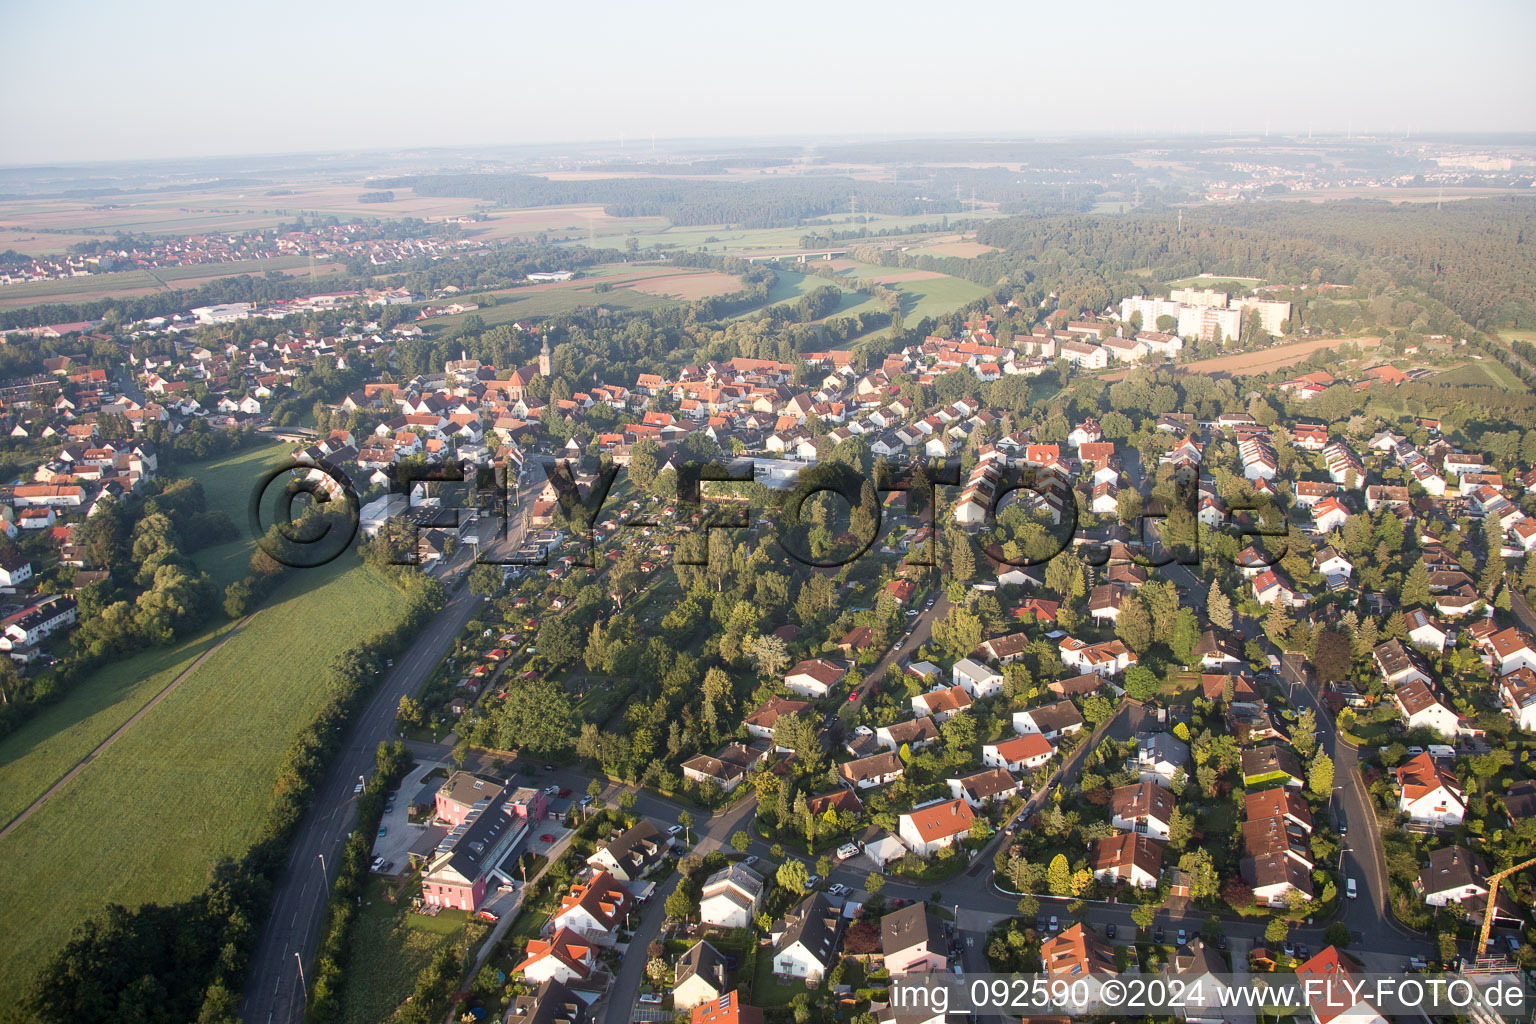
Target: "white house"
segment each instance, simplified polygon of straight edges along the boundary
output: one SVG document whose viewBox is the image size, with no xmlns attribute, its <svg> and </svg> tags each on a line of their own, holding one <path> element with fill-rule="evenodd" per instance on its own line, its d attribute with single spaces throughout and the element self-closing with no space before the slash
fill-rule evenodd
<svg viewBox="0 0 1536 1024">
<path fill-rule="evenodd" d="M 900 816 L 898 834 L 907 847 L 919 856 L 928 857 L 968 836 L 974 819 L 971 809 L 964 800 L 952 799 L 912 810 Z"/>
<path fill-rule="evenodd" d="M 1466 812 L 1465 796 L 1453 778 L 1438 767 L 1428 753 L 1421 753 L 1396 770 L 1399 789 L 1399 809 L 1415 823 L 1444 827 L 1460 825 Z"/>
<path fill-rule="evenodd" d="M 824 697 L 840 682 L 846 673 L 846 669 L 832 662 L 818 658 L 800 662 L 791 668 L 785 678 L 785 686 L 793 692 L 810 697 Z"/>
<path fill-rule="evenodd" d="M 957 661 L 952 670 L 952 684 L 961 687 L 974 699 L 984 699 L 1002 692 L 1004 687 L 1004 679 L 1003 675 L 986 665 L 968 658 Z"/>
<path fill-rule="evenodd" d="M 1045 737 L 1037 733 L 1031 733 L 993 744 L 983 745 L 983 764 L 989 767 L 1000 767 L 1014 772 L 1039 768 L 1048 762 L 1054 754 L 1054 747 Z"/>
<path fill-rule="evenodd" d="M 700 919 L 702 923 L 725 928 L 749 928 L 762 902 L 764 885 L 762 877 L 742 864 L 733 864 L 707 877 L 703 887 L 700 900 Z"/>
</svg>

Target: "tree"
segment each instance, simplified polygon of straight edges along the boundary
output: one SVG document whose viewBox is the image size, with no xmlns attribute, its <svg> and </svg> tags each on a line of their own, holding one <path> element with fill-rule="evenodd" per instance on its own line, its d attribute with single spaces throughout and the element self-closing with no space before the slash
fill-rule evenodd
<svg viewBox="0 0 1536 1024">
<path fill-rule="evenodd" d="M 776 872 L 776 878 L 779 885 L 796 894 L 801 894 L 806 890 L 808 883 L 808 873 L 805 862 L 792 858 L 783 862 Z"/>
<path fill-rule="evenodd" d="M 1168 639 L 1169 646 L 1179 663 L 1188 664 L 1201 636 L 1198 620 L 1193 610 L 1185 608 L 1179 610 L 1174 617 L 1172 632 Z"/>
<path fill-rule="evenodd" d="M 1141 701 L 1149 701 L 1156 698 L 1161 684 L 1156 674 L 1150 669 L 1140 664 L 1127 669 L 1124 677 L 1126 694 L 1133 699 Z"/>
<path fill-rule="evenodd" d="M 1400 605 L 1411 608 L 1428 605 L 1432 599 L 1429 571 L 1422 559 L 1417 559 L 1413 563 L 1404 579 L 1399 599 Z"/>
<path fill-rule="evenodd" d="M 1304 759 L 1309 758 L 1317 748 L 1316 727 L 1317 729 L 1316 714 L 1308 708 L 1301 711 L 1295 724 L 1290 731 L 1290 740 L 1298 755 Z"/>
<path fill-rule="evenodd" d="M 1315 642 L 1314 666 L 1319 681 L 1324 684 L 1341 681 L 1348 678 L 1353 659 L 1350 639 L 1343 634 L 1333 629 L 1323 629 L 1316 634 Z"/>
<path fill-rule="evenodd" d="M 1116 634 L 1130 649 L 1138 654 L 1144 653 L 1152 642 L 1152 619 L 1145 606 L 1138 599 L 1125 601 L 1118 614 L 1115 628 Z"/>
<path fill-rule="evenodd" d="M 1263 627 L 1266 634 L 1273 643 L 1283 648 L 1288 634 L 1293 623 L 1293 619 L 1286 605 L 1281 601 L 1277 600 L 1271 606 Z"/>
<path fill-rule="evenodd" d="M 408 728 L 418 728 L 425 724 L 424 713 L 419 701 L 410 695 L 406 694 L 401 696 L 397 709 L 397 719 L 400 723 Z"/>
<path fill-rule="evenodd" d="M 1058 896 L 1072 896 L 1072 879 L 1070 866 L 1064 854 L 1057 854 L 1050 863 L 1047 872 L 1047 885 L 1052 894 Z"/>
<path fill-rule="evenodd" d="M 1284 942 L 1289 933 L 1289 924 L 1281 918 L 1272 918 L 1266 927 L 1264 934 L 1266 941 L 1271 945 L 1278 945 Z"/>
<path fill-rule="evenodd" d="M 684 879 L 677 886 L 672 893 L 668 895 L 664 904 L 664 909 L 668 917 L 675 920 L 684 920 L 693 916 L 697 911 L 697 903 L 690 894 L 688 883 Z"/>
<path fill-rule="evenodd" d="M 751 837 L 747 832 L 738 830 L 731 835 L 730 844 L 734 850 L 740 853 L 745 853 L 749 847 L 751 842 Z"/>
<path fill-rule="evenodd" d="M 587 795 L 595 802 L 600 798 L 604 788 L 602 783 L 598 778 L 593 778 L 589 783 L 586 790 Z"/>
<path fill-rule="evenodd" d="M 1150 904 L 1138 904 L 1132 911 L 1131 915 L 1134 923 L 1143 931 L 1149 931 L 1155 922 L 1156 908 Z"/>
<path fill-rule="evenodd" d="M 693 814 L 685 810 L 678 813 L 678 824 L 683 826 L 685 830 L 685 841 L 687 845 L 691 846 L 691 827 L 694 822 Z"/>
<path fill-rule="evenodd" d="M 1179 868 L 1189 877 L 1190 897 L 1196 900 L 1206 900 L 1215 898 L 1219 893 L 1221 880 L 1209 851 L 1202 846 L 1182 855 L 1179 860 Z"/>
<path fill-rule="evenodd" d="M 755 638 L 748 647 L 761 675 L 769 678 L 779 677 L 788 663 L 787 647 L 783 638 L 772 634 L 764 634 Z"/>
<path fill-rule="evenodd" d="M 885 882 L 884 876 L 880 873 L 876 871 L 871 871 L 866 877 L 863 888 L 873 897 L 878 896 Z"/>
<path fill-rule="evenodd" d="M 1169 824 L 1169 843 L 1177 849 L 1181 849 L 1187 845 L 1193 835 L 1194 827 L 1193 819 L 1181 810 L 1176 808 L 1173 812 Z"/>
<path fill-rule="evenodd" d="M 1319 799 L 1326 799 L 1331 795 L 1334 777 L 1334 766 L 1332 760 L 1325 753 L 1319 752 L 1312 761 L 1309 773 L 1309 784 L 1312 794 Z"/>
<path fill-rule="evenodd" d="M 1230 601 L 1221 588 L 1218 581 L 1213 580 L 1208 595 L 1207 612 L 1211 622 L 1219 629 L 1230 631 L 1233 623 L 1233 611 Z"/>
</svg>

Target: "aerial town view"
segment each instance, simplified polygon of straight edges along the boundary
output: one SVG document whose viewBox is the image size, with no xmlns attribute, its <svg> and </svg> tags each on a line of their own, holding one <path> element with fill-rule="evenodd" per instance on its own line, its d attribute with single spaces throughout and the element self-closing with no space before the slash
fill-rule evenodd
<svg viewBox="0 0 1536 1024">
<path fill-rule="evenodd" d="M 1344 1024 L 1531 1021 L 1536 999 L 1536 125 L 1536 6 L 1476 0 L 1469 10 L 1310 3 L 1288 10 L 976 6 L 960 18 L 917 9 L 478 6 L 429 27 L 430 7 L 277 4 L 259 11 L 87 3 L 2 10 L 12 88 L 0 125 L 0 1024 L 915 1024 L 1100 1021 Z"/>
</svg>

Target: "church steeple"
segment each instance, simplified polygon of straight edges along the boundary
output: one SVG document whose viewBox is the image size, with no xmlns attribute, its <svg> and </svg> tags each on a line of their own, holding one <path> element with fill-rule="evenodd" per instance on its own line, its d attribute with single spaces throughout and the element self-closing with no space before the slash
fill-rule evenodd
<svg viewBox="0 0 1536 1024">
<path fill-rule="evenodd" d="M 538 361 L 538 370 L 540 375 L 546 377 L 552 376 L 551 353 L 549 346 L 547 334 L 543 336 L 543 341 Z"/>
</svg>

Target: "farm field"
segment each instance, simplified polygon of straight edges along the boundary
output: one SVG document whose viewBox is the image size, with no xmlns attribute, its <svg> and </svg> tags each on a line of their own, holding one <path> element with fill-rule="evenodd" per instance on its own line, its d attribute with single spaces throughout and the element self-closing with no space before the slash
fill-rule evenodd
<svg viewBox="0 0 1536 1024">
<path fill-rule="evenodd" d="M 1257 278 L 1225 275 L 1219 276 L 1203 276 L 1198 275 L 1181 280 L 1168 282 L 1170 288 L 1212 288 L 1222 284 L 1231 283 L 1251 288 L 1264 283 L 1263 279 Z"/>
<path fill-rule="evenodd" d="M 692 301 L 738 291 L 742 288 L 740 278 L 720 272 L 685 273 L 646 278 L 621 286 L 634 291 L 686 301 Z"/>
<path fill-rule="evenodd" d="M 1439 373 L 1432 379 L 1432 383 L 1454 386 L 1490 386 L 1519 391 L 1525 390 L 1526 385 L 1513 371 L 1503 364 L 1491 359 L 1472 362 Z"/>
<path fill-rule="evenodd" d="M 73 926 L 111 901 L 133 906 L 148 900 L 167 902 L 187 897 L 204 885 L 207 869 L 218 857 L 243 853 L 253 839 L 271 799 L 271 781 L 293 734 L 323 701 L 322 672 L 332 654 L 388 621 L 399 600 L 394 586 L 347 556 L 322 568 L 304 571 L 280 588 L 254 618 L 158 705 L 0 844 L 0 854 L 13 869 L 0 884 L 0 933 L 10 937 L 7 955 L 0 964 L 0 1002 L 11 1005 L 41 961 L 66 938 Z"/>
<path fill-rule="evenodd" d="M 994 247 L 973 241 L 952 241 L 907 250 L 907 255 L 925 255 L 942 258 L 973 258 L 998 250 Z"/>
<path fill-rule="evenodd" d="M 107 298 L 131 297 L 165 290 L 194 288 L 206 281 L 245 274 L 264 274 L 273 270 L 296 276 L 311 272 L 308 260 L 300 256 L 283 256 L 270 259 L 125 271 L 62 279 L 0 286 L 0 306 L 32 305 L 47 302 L 76 302 Z M 317 278 L 340 272 L 344 268 L 339 263 L 317 262 L 312 271 Z"/>
<path fill-rule="evenodd" d="M 1305 359 L 1318 350 L 1352 343 L 1365 350 L 1380 345 L 1380 337 L 1351 337 L 1346 338 L 1318 339 L 1294 343 L 1253 352 L 1238 353 L 1194 361 L 1177 365 L 1177 372 L 1242 376 L 1262 374 L 1290 366 Z M 1130 370 L 1120 370 L 1101 376 L 1102 380 L 1113 381 L 1124 379 Z"/>
<path fill-rule="evenodd" d="M 504 297 L 494 306 L 484 306 L 474 311 L 434 318 L 422 323 L 423 328 L 434 333 L 457 328 L 470 316 L 478 316 L 486 327 L 531 317 L 552 316 L 570 312 L 581 307 L 596 306 L 620 309 L 648 309 L 668 304 L 670 300 L 619 286 L 606 293 L 593 292 L 594 281 L 582 280 L 556 290 L 542 291 L 523 289 L 500 293 Z"/>
</svg>

